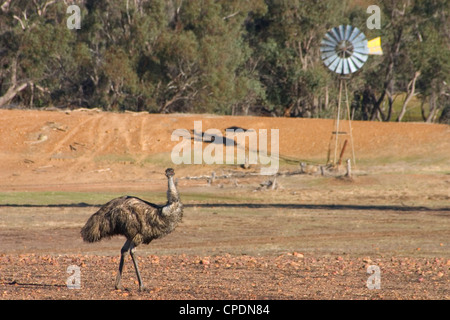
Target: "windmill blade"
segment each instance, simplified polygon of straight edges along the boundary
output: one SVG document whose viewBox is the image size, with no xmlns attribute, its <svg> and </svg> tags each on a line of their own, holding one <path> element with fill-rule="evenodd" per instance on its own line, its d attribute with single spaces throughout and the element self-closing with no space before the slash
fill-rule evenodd
<svg viewBox="0 0 450 320">
<path fill-rule="evenodd" d="M 354 45 L 354 52 L 362 54 L 369 54 L 369 48 L 367 46 L 367 40 L 365 40 L 359 43 Z"/>
<path fill-rule="evenodd" d="M 330 33 L 327 33 L 323 39 L 322 41 L 325 42 L 325 41 L 329 43 L 334 46 L 338 44 L 338 41 L 335 39 L 333 37 Z"/>
<path fill-rule="evenodd" d="M 335 46 L 339 44 L 335 42 L 334 42 L 324 39 L 323 39 L 321 43 L 321 50 L 323 49 L 324 51 L 328 50 L 332 50 L 334 51 Z"/>
<path fill-rule="evenodd" d="M 344 59 L 339 58 L 338 61 L 339 61 L 336 67 L 335 72 L 341 74 L 343 73 L 343 65 Z"/>
<path fill-rule="evenodd" d="M 331 30 L 328 34 L 333 37 L 336 41 L 338 43 L 343 40 L 340 36 L 338 29 L 338 28 L 334 27 L 336 28 L 331 29 Z"/>
<path fill-rule="evenodd" d="M 322 48 L 321 46 L 320 53 L 321 51 L 321 56 L 323 56 L 325 57 L 321 59 L 323 59 L 327 58 L 332 55 L 336 53 L 335 52 L 334 47 L 331 51 L 328 47 L 322 49 Z"/>
<path fill-rule="evenodd" d="M 324 60 L 324 64 L 331 69 L 331 64 L 336 60 L 340 58 L 338 56 L 334 54 L 335 55 L 331 56 L 328 58 Z"/>
<path fill-rule="evenodd" d="M 352 56 L 351 57 L 353 61 L 356 60 L 358 60 L 362 62 L 363 63 L 368 60 L 368 55 L 364 54 L 359 54 L 361 53 L 354 52 Z"/>
<path fill-rule="evenodd" d="M 336 58 L 328 67 L 331 71 L 336 72 L 337 67 L 341 59 L 340 58 L 336 56 Z"/>
<path fill-rule="evenodd" d="M 357 72 L 356 71 L 360 68 L 358 67 L 357 67 L 353 61 L 353 59 L 351 56 L 347 61 L 349 66 L 350 72 L 351 73 Z M 361 65 L 362 67 L 362 64 Z"/>
<path fill-rule="evenodd" d="M 345 33 L 346 35 L 345 29 L 346 31 L 346 26 L 342 25 L 341 24 L 338 28 L 338 30 L 341 40 L 346 40 Z"/>
<path fill-rule="evenodd" d="M 365 61 L 360 60 L 353 56 L 348 60 L 351 60 L 354 65 L 356 68 L 355 72 L 356 71 L 358 70 L 364 65 Z"/>
<path fill-rule="evenodd" d="M 345 40 L 349 40 L 350 36 L 352 33 L 354 29 L 351 25 L 347 25 L 346 28 L 344 38 Z"/>
<path fill-rule="evenodd" d="M 362 32 L 358 34 L 352 41 L 353 44 L 356 45 L 361 42 L 362 42 L 367 39 L 366 38 L 365 36 Z"/>
<path fill-rule="evenodd" d="M 362 67 L 367 60 L 369 54 L 382 54 L 381 45 L 379 39 L 376 38 L 368 42 L 364 34 L 357 28 L 350 25 L 340 25 L 329 30 L 325 35 L 321 42 L 320 50 L 323 63 L 333 72 L 344 75 L 356 72 Z"/>
<path fill-rule="evenodd" d="M 353 28 L 353 29 L 350 35 L 347 39 L 348 41 L 353 42 L 354 40 L 361 32 L 358 28 Z"/>
<path fill-rule="evenodd" d="M 342 74 L 349 74 L 349 68 L 348 61 L 351 59 L 343 59 L 342 68 Z"/>
<path fill-rule="evenodd" d="M 337 56 L 336 53 L 333 51 L 335 50 L 331 51 L 322 52 L 321 57 L 322 60 L 326 60 L 331 57 L 334 56 L 338 57 Z"/>
</svg>

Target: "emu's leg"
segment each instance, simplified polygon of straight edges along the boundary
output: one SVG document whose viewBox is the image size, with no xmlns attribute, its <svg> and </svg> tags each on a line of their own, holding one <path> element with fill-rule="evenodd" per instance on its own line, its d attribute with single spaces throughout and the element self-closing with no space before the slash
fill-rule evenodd
<svg viewBox="0 0 450 320">
<path fill-rule="evenodd" d="M 121 257 L 119 267 L 119 271 L 117 275 L 116 280 L 115 287 L 117 290 L 121 288 L 120 282 L 121 282 L 122 271 L 123 271 L 124 260 L 131 245 L 131 241 L 127 240 L 123 246 L 121 250 Z"/>
<path fill-rule="evenodd" d="M 130 253 L 134 266 L 138 280 L 139 284 L 139 289 L 140 291 L 144 291 L 145 289 L 139 270 L 137 262 L 135 255 L 135 251 L 136 247 L 134 244 L 131 244 Z"/>
</svg>

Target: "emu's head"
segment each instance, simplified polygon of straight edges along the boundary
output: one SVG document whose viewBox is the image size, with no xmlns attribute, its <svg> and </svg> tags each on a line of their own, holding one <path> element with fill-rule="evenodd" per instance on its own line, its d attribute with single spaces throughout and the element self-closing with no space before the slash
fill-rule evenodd
<svg viewBox="0 0 450 320">
<path fill-rule="evenodd" d="M 175 174 L 174 170 L 172 168 L 168 168 L 167 170 L 166 168 L 165 174 L 167 178 L 173 177 Z"/>
</svg>

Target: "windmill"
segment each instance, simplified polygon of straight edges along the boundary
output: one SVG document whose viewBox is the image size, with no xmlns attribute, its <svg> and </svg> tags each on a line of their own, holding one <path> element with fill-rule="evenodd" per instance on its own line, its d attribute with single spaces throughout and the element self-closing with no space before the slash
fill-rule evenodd
<svg viewBox="0 0 450 320">
<path fill-rule="evenodd" d="M 320 50 L 322 61 L 329 70 L 339 75 L 339 96 L 337 114 L 335 124 L 335 131 L 332 132 L 332 141 L 334 136 L 334 156 L 333 165 L 340 164 L 345 148 L 347 144 L 347 140 L 345 140 L 338 160 L 337 156 L 339 135 L 349 135 L 351 144 L 353 164 L 356 164 L 351 123 L 350 107 L 349 106 L 347 85 L 346 81 L 350 79 L 350 75 L 361 69 L 364 64 L 367 60 L 369 55 L 383 55 L 380 37 L 368 41 L 365 35 L 357 28 L 350 25 L 340 25 L 327 32 L 321 42 Z M 340 132 L 340 119 L 342 95 L 342 91 L 344 91 L 347 110 L 349 132 Z M 328 162 L 330 161 L 331 141 L 328 156 Z"/>
</svg>

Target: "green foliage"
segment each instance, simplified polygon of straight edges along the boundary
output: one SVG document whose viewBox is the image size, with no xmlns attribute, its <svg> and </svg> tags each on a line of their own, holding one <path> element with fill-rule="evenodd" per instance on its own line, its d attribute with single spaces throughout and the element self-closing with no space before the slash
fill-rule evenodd
<svg viewBox="0 0 450 320">
<path fill-rule="evenodd" d="M 416 72 L 421 72 L 414 87 L 422 103 L 423 120 L 435 121 L 439 110 L 449 104 L 450 44 L 448 14 L 450 7 L 448 2 L 435 0 L 413 1 L 380 1 L 382 30 L 366 30 L 367 1 L 267 0 L 209 0 L 75 1 L 81 9 L 81 30 L 67 29 L 67 5 L 62 1 L 6 1 L 0 11 L 0 99 L 8 93 L 11 97 L 0 100 L 4 104 L 19 104 L 31 107 L 59 106 L 64 107 L 96 107 L 118 111 L 126 110 L 156 112 L 189 112 L 229 114 L 246 114 L 250 112 L 282 116 L 319 117 L 333 116 L 337 98 L 337 78 L 322 65 L 319 48 L 322 37 L 330 27 L 348 23 L 359 27 L 369 38 L 382 36 L 384 57 L 370 57 L 363 69 L 353 76 L 349 88 L 352 94 L 370 88 L 381 106 L 371 112 L 372 118 L 391 119 L 394 96 L 407 94 L 411 89 L 409 85 Z M 390 108 L 383 107 L 387 98 Z"/>
</svg>

